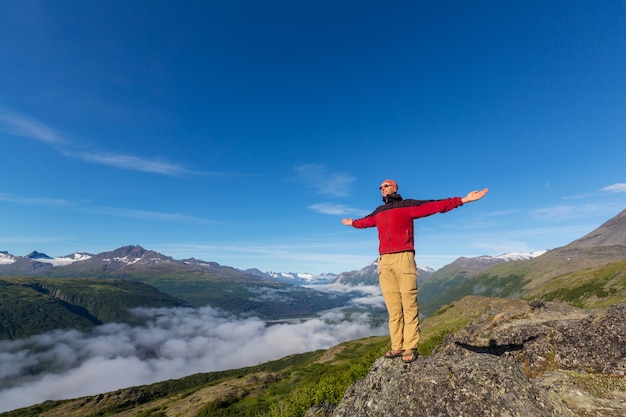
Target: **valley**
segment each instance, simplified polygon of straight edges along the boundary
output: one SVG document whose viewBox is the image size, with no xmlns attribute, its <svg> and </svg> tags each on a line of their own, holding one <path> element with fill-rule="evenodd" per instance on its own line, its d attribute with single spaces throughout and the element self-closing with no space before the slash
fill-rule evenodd
<svg viewBox="0 0 626 417">
<path fill-rule="evenodd" d="M 4 411 L 54 399 L 64 400 L 186 377 L 195 374 L 210 375 L 278 361 L 295 354 L 302 355 L 374 337 L 380 337 L 364 357 L 374 359 L 386 343 L 386 312 L 376 283 L 376 262 L 363 269 L 318 277 L 300 273 L 266 273 L 247 271 L 195 259 L 177 260 L 135 245 L 100 254 L 78 253 L 55 259 L 34 251 L 29 258 L 0 253 L 0 318 L 0 350 L 12 367 L 5 367 L 0 382 L 0 404 L 9 404 Z M 422 269 L 418 278 L 420 310 L 424 325 L 420 351 L 428 355 L 448 334 L 464 327 L 477 312 L 478 303 L 463 301 L 466 317 L 455 312 L 462 300 L 480 295 L 485 300 L 512 300 L 527 302 L 558 302 L 581 308 L 604 308 L 626 300 L 626 210 L 587 235 L 563 247 L 538 253 L 493 257 L 462 258 L 436 271 Z M 276 381 L 265 381 L 259 392 L 275 386 Z M 101 379 L 84 379 L 98 369 Z M 284 369 L 275 378 L 285 378 Z"/>
</svg>

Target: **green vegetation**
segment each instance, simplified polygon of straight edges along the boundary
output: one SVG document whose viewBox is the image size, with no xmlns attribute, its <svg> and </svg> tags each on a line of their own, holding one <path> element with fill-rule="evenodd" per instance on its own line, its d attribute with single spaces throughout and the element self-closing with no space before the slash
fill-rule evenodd
<svg viewBox="0 0 626 417">
<path fill-rule="evenodd" d="M 279 417 L 302 416 L 310 407 L 327 403 L 337 405 L 350 385 L 365 376 L 369 371 L 374 361 L 382 356 L 387 348 L 389 343 L 387 338 L 376 337 L 340 345 L 340 349 L 332 363 L 316 363 L 295 374 L 272 389 L 269 394 L 272 401 L 268 410 L 257 414 L 268 417 Z"/>
<path fill-rule="evenodd" d="M 138 307 L 173 307 L 187 305 L 184 302 L 138 282 L 108 279 L 61 279 L 29 277 L 1 277 L 0 285 L 0 339 L 19 339 L 57 329 L 67 329 L 72 328 L 84 331 L 102 323 L 115 321 L 128 322 L 130 318 L 127 309 Z"/>
<path fill-rule="evenodd" d="M 505 263 L 494 266 L 487 271 L 467 279 L 458 276 L 445 282 L 425 283 L 420 287 L 420 312 L 427 317 L 432 316 L 441 307 L 459 300 L 468 295 L 480 295 L 488 297 L 497 297 L 516 298 L 528 300 L 537 299 L 545 301 L 562 301 L 581 308 L 600 308 L 626 300 L 626 259 L 593 268 L 582 269 L 570 272 L 558 274 L 550 270 L 550 279 L 537 278 L 538 273 L 528 266 L 534 266 L 537 260 L 533 259 L 534 264 L 527 261 Z"/>
<path fill-rule="evenodd" d="M 600 398 L 611 399 L 617 396 L 623 397 L 626 392 L 626 384 L 624 384 L 624 378 L 614 375 L 610 375 L 595 373 L 584 373 L 569 371 L 560 371 L 567 374 L 574 382 L 577 387 L 591 393 L 595 397 Z"/>
<path fill-rule="evenodd" d="M 545 301 L 563 301 L 581 308 L 593 308 L 604 307 L 614 303 L 626 300 L 626 259 L 600 267 L 564 274 L 553 279 L 532 291 L 528 296 L 541 299 Z"/>
<path fill-rule="evenodd" d="M 420 312 L 427 317 L 431 316 L 441 307 L 459 300 L 468 295 L 479 295 L 487 297 L 494 297 L 517 298 L 523 294 L 523 288 L 528 282 L 523 274 L 512 274 L 500 276 L 496 276 L 487 273 L 483 273 L 466 280 L 461 280 L 457 279 L 450 281 L 452 286 L 444 288 L 438 288 L 437 292 L 427 287 L 423 290 L 420 287 Z M 428 297 L 432 292 L 432 296 Z"/>
</svg>

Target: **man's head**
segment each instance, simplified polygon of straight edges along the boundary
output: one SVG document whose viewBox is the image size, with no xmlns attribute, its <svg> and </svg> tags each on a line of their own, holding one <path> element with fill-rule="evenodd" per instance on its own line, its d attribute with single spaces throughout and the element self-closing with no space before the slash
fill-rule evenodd
<svg viewBox="0 0 626 417">
<path fill-rule="evenodd" d="M 398 185 L 397 184 L 394 180 L 388 179 L 382 182 L 379 188 L 381 191 L 382 196 L 384 197 L 397 193 L 398 189 Z"/>
</svg>

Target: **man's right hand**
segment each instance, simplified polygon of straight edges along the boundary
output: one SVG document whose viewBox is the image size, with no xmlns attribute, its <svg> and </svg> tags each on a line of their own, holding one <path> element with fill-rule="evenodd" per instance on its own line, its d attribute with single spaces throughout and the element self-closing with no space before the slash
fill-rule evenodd
<svg viewBox="0 0 626 417">
<path fill-rule="evenodd" d="M 343 217 L 342 222 L 343 224 L 347 226 L 351 226 L 353 221 L 350 217 L 350 219 L 344 218 Z"/>
</svg>

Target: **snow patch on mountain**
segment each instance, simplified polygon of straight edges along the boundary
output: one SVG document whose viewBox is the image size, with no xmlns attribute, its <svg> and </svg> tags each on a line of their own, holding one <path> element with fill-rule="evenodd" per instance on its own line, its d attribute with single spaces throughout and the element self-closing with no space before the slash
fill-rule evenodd
<svg viewBox="0 0 626 417">
<path fill-rule="evenodd" d="M 142 256 L 138 257 L 134 256 L 120 256 L 122 257 L 103 258 L 101 262 L 113 262 L 122 263 L 127 265 L 140 264 L 144 265 L 149 264 L 164 264 L 171 263 L 171 260 L 162 256 L 151 256 L 153 257 L 146 256 Z"/>
<path fill-rule="evenodd" d="M 505 261 L 514 261 L 530 259 L 535 258 L 544 254 L 548 251 L 546 250 L 541 250 L 528 253 L 524 253 L 516 252 L 499 255 L 494 258 L 501 259 Z"/>
<path fill-rule="evenodd" d="M 36 258 L 36 262 L 48 263 L 55 267 L 64 266 L 77 262 L 86 260 L 91 258 L 92 255 L 84 253 L 76 253 L 63 257 L 56 258 L 46 257 L 42 257 Z"/>
<path fill-rule="evenodd" d="M 0 265 L 7 265 L 16 262 L 17 258 L 14 256 L 8 253 L 3 251 L 4 252 L 0 252 Z"/>
<path fill-rule="evenodd" d="M 285 282 L 291 282 L 295 284 L 301 285 L 322 284 L 326 284 L 332 282 L 338 275 L 331 273 L 324 273 L 319 275 L 315 275 L 310 273 L 279 272 L 270 272 L 265 273 L 271 278 Z"/>
</svg>

